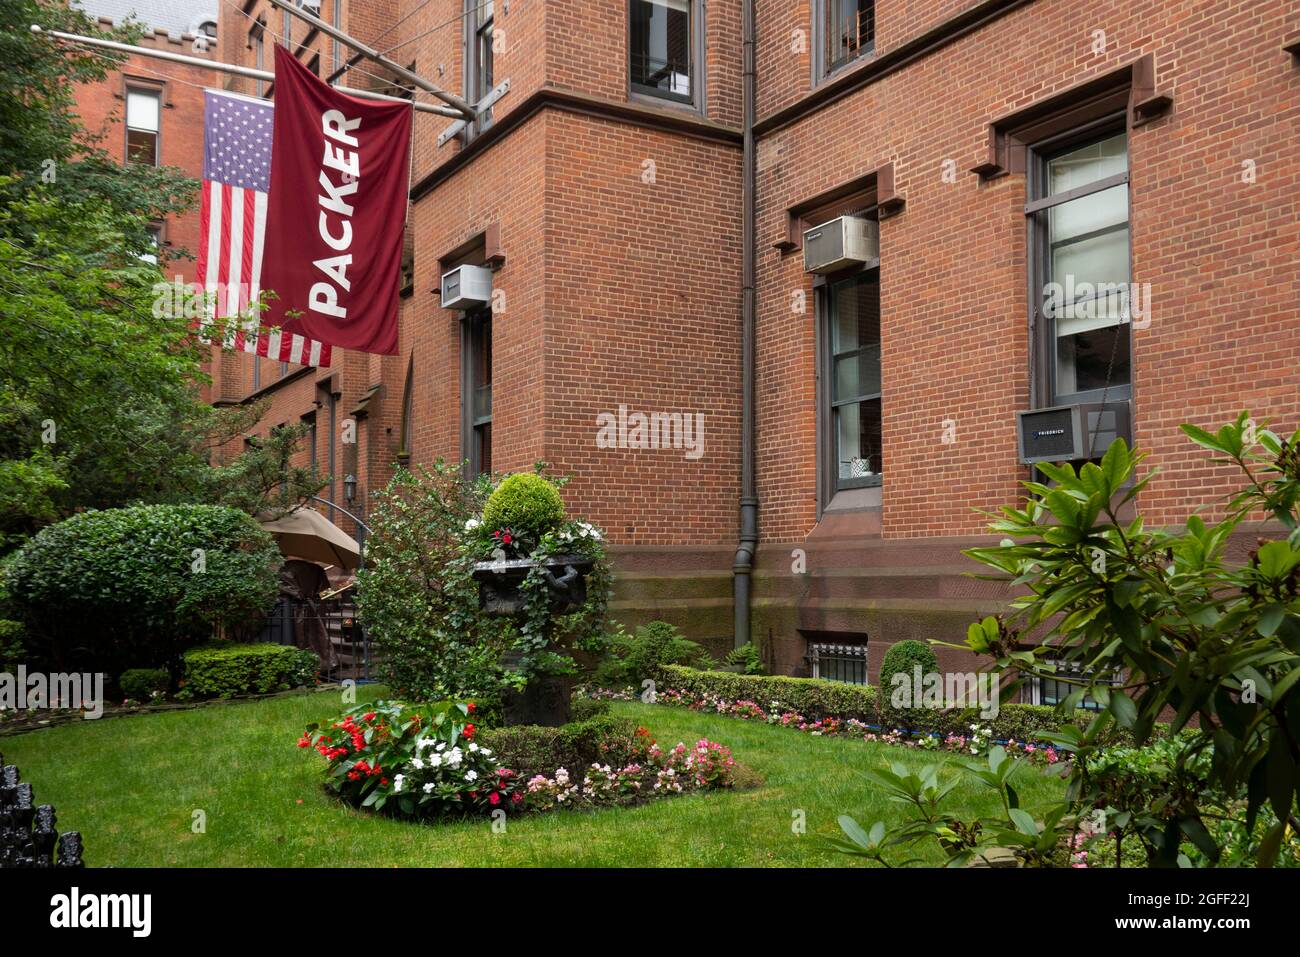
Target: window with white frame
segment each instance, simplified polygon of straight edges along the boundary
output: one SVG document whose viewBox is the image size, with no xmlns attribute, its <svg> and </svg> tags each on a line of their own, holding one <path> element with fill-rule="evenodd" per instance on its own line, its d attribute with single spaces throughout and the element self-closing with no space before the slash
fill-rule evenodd
<svg viewBox="0 0 1300 957">
<path fill-rule="evenodd" d="M 128 163 L 156 166 L 160 163 L 160 138 L 161 90 L 129 86 L 126 92 L 126 155 Z"/>
</svg>

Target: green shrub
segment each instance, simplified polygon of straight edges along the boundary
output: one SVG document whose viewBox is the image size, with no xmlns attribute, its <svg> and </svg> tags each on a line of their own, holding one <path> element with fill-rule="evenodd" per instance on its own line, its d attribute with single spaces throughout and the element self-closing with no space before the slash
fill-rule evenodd
<svg viewBox="0 0 1300 957">
<path fill-rule="evenodd" d="M 751 700 L 765 711 L 796 711 L 812 720 L 826 717 L 853 718 L 873 724 L 877 719 L 877 695 L 875 687 L 816 679 L 781 676 L 744 675 L 726 672 L 706 671 L 667 664 L 663 669 L 663 688 L 685 691 L 695 695 L 711 695 L 729 700 Z"/>
<path fill-rule="evenodd" d="M 534 541 L 563 522 L 565 518 L 565 507 L 561 496 L 555 485 L 541 475 L 534 473 L 521 473 L 506 477 L 489 496 L 483 510 L 483 524 L 490 530 L 509 529 Z"/>
<path fill-rule="evenodd" d="M 491 711 L 498 710 L 501 687 L 496 667 L 509 642 L 509 621 L 489 618 L 479 609 L 478 588 L 470 575 L 472 561 L 461 553 L 460 537 L 490 490 L 488 481 L 465 482 L 459 467 L 439 461 L 415 471 L 399 470 L 385 489 L 377 494 L 371 509 L 365 569 L 360 573 L 358 606 L 376 653 L 378 675 L 396 692 L 409 700 L 476 699 Z"/>
<path fill-rule="evenodd" d="M 183 697 L 229 697 L 286 690 L 307 682 L 307 674 L 316 672 L 319 663 L 314 653 L 293 647 L 270 643 L 246 644 L 219 643 L 192 649 L 184 654 L 184 676 Z"/>
<path fill-rule="evenodd" d="M 275 600 L 281 556 L 271 536 L 245 513 L 229 508 L 205 505 L 153 505 L 82 513 L 44 529 L 27 542 L 5 569 L 9 605 L 25 626 L 27 651 L 35 661 L 54 670 L 93 670 L 116 674 L 133 664 L 164 665 L 174 661 L 182 650 L 212 637 L 219 624 L 237 626 L 266 611 Z"/>
<path fill-rule="evenodd" d="M 154 696 L 154 692 L 164 696 L 170 687 L 170 674 L 164 669 L 130 669 L 123 673 L 118 680 L 119 689 L 124 697 L 131 700 L 149 702 Z"/>
<path fill-rule="evenodd" d="M 621 628 L 609 638 L 609 653 L 596 669 L 595 680 L 597 684 L 608 687 L 639 686 L 646 679 L 663 682 L 663 668 L 668 665 L 698 665 L 705 657 L 705 651 L 699 644 L 683 637 L 676 627 L 664 621 L 656 620 L 638 627 L 631 636 Z"/>
<path fill-rule="evenodd" d="M 559 727 L 518 725 L 480 731 L 479 742 L 492 750 L 501 765 L 517 771 L 523 781 L 537 774 L 549 775 L 562 766 L 580 778 L 580 772 L 595 762 L 620 767 L 636 759 L 649 741 L 632 720 L 608 715 L 599 715 Z"/>
<path fill-rule="evenodd" d="M 878 683 L 882 725 L 926 731 L 947 730 L 939 727 L 942 712 L 917 706 L 919 700 L 909 707 L 894 708 L 893 701 L 896 690 L 894 680 L 900 674 L 906 677 L 905 689 L 911 689 L 910 694 L 921 695 L 922 687 L 912 687 L 918 666 L 923 677 L 938 672 L 937 656 L 929 644 L 914 640 L 904 640 L 894 644 L 887 649 L 881 665 Z M 968 732 L 971 721 L 966 721 L 962 733 Z"/>
<path fill-rule="evenodd" d="M 571 714 L 573 722 L 580 722 L 610 713 L 612 707 L 608 701 L 579 697 L 574 697 L 571 703 Z"/>
<path fill-rule="evenodd" d="M 744 673 L 748 675 L 762 675 L 766 673 L 766 669 L 757 646 L 747 641 L 744 645 L 729 652 L 724 659 L 726 664 L 743 667 Z"/>
<path fill-rule="evenodd" d="M 808 678 L 745 675 L 670 665 L 664 667 L 662 690 L 678 690 L 695 697 L 711 696 L 729 701 L 749 700 L 769 714 L 792 710 L 813 721 L 824 718 L 855 719 L 889 730 L 898 730 L 969 736 L 972 724 L 991 727 L 993 739 L 1025 741 L 1040 739 L 1043 734 L 1056 732 L 1066 722 L 1054 707 L 1015 703 L 1001 704 L 997 717 L 984 719 L 976 708 L 952 710 L 918 708 L 907 710 L 911 723 L 899 723 L 900 712 L 887 707 L 876 687 Z M 1095 715 L 1093 711 L 1077 710 L 1072 723 L 1084 728 Z M 1116 744 L 1126 743 L 1132 738 L 1116 730 L 1109 739 Z M 1163 733 L 1165 727 L 1159 726 L 1156 733 Z"/>
</svg>

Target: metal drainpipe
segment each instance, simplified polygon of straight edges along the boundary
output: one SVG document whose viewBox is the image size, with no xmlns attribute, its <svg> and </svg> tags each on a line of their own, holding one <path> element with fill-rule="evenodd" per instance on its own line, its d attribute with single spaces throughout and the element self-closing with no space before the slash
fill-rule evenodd
<svg viewBox="0 0 1300 957">
<path fill-rule="evenodd" d="M 756 26 L 755 0 L 744 0 L 742 33 L 743 41 L 742 66 L 743 71 L 742 236 L 742 468 L 739 541 L 733 565 L 734 643 L 737 648 L 751 640 L 751 575 L 758 542 L 758 500 L 756 488 L 755 437 L 756 429 L 755 399 L 756 307 L 755 273 L 756 199 L 756 155 L 753 129 L 756 117 L 756 81 L 755 60 Z"/>
</svg>

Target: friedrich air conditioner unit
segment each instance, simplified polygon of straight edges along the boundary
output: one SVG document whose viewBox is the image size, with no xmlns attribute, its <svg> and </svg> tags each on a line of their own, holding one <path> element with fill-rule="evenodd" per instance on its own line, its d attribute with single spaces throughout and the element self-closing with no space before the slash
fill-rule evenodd
<svg viewBox="0 0 1300 957">
<path fill-rule="evenodd" d="M 492 296 L 492 271 L 486 267 L 469 265 L 464 265 L 444 273 L 441 278 L 441 308 L 466 310 L 481 307 L 490 303 Z"/>
<path fill-rule="evenodd" d="M 875 221 L 853 216 L 843 216 L 807 230 L 803 233 L 804 263 L 806 271 L 816 273 L 831 273 L 847 267 L 879 259 L 879 224 Z"/>
<path fill-rule="evenodd" d="M 1104 403 L 1088 403 L 1017 412 L 1020 463 L 1075 461 L 1101 457 L 1115 438 L 1120 437 L 1131 443 L 1130 404 L 1126 399 Z"/>
</svg>

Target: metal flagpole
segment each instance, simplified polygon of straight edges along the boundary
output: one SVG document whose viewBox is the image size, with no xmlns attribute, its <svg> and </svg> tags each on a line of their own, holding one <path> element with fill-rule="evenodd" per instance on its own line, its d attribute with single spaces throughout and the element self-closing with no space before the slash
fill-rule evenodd
<svg viewBox="0 0 1300 957">
<path fill-rule="evenodd" d="M 476 108 L 460 97 L 441 89 L 431 82 L 350 36 L 344 32 L 297 7 L 289 0 L 270 0 L 271 4 L 295 16 L 329 36 L 351 47 L 363 56 L 385 67 L 403 79 L 455 108 L 457 117 L 471 122 L 476 118 Z"/>
<path fill-rule="evenodd" d="M 252 79 L 275 81 L 274 72 L 260 70 L 152 48 L 136 46 L 109 40 L 44 29 L 34 23 L 31 27 L 32 33 L 41 33 L 69 42 L 199 67 Z M 384 94 L 341 86 L 336 86 L 340 92 L 359 98 L 410 105 L 417 111 L 455 118 L 462 118 L 462 113 L 453 107 L 417 102 Z"/>
</svg>

